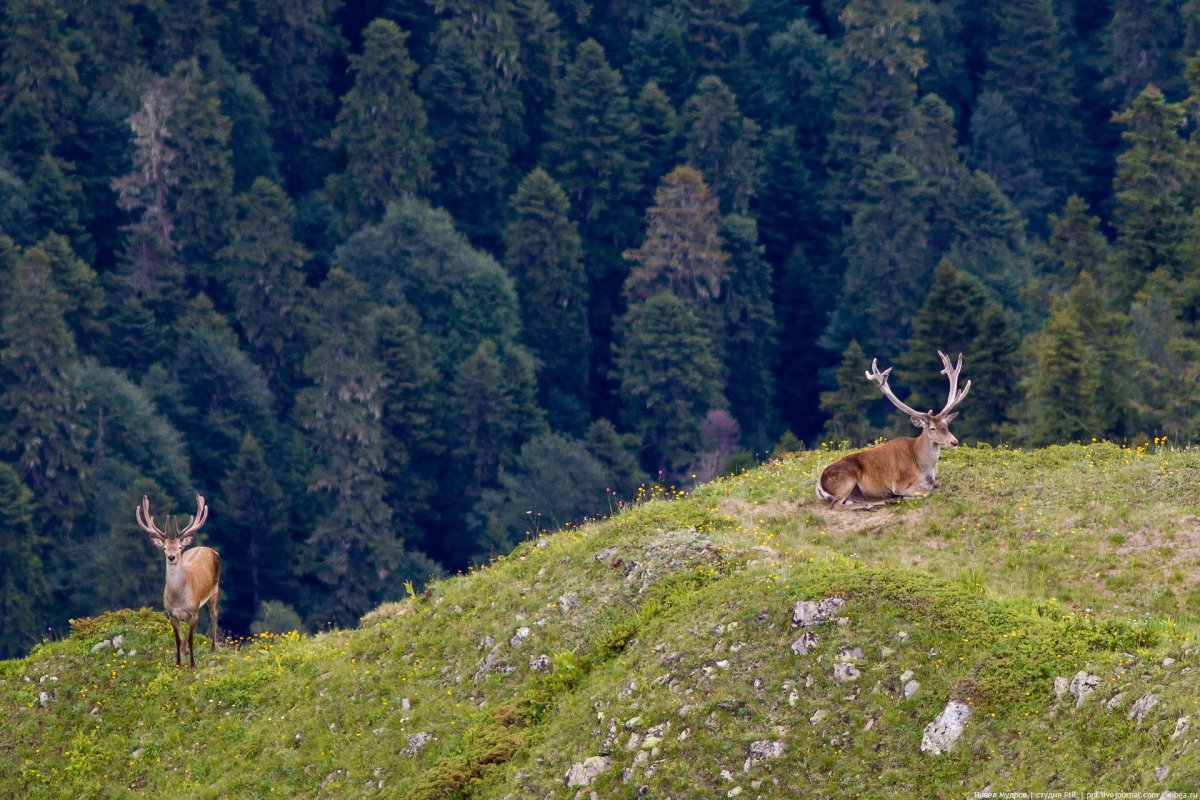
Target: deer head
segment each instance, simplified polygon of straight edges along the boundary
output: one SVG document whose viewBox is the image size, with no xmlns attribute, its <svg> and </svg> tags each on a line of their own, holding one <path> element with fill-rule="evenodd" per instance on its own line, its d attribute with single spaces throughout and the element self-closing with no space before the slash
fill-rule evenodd
<svg viewBox="0 0 1200 800">
<path fill-rule="evenodd" d="M 961 391 L 958 390 L 958 380 L 962 365 L 962 353 L 959 354 L 957 364 L 952 366 L 949 357 L 939 350 L 938 353 L 944 365 L 941 374 L 946 375 L 949 382 L 948 400 L 942 410 L 936 413 L 931 410 L 926 412 L 917 411 L 898 399 L 890 388 L 887 381 L 892 368 L 880 371 L 877 365 L 877 359 L 873 359 L 871 369 L 865 373 L 866 377 L 878 384 L 882 392 L 894 406 L 909 416 L 915 426 L 922 429 L 923 433 L 930 443 L 940 447 L 956 447 L 958 442 L 949 429 L 949 423 L 957 417 L 957 412 L 952 411 L 965 398 L 971 387 L 970 379 Z"/>
<path fill-rule="evenodd" d="M 204 498 L 197 494 L 197 511 L 189 523 L 183 530 L 179 530 L 177 522 L 172 526 L 172 519 L 168 516 L 167 528 L 175 527 L 174 533 L 170 534 L 156 525 L 150 511 L 149 497 L 144 496 L 141 505 L 134 510 L 139 527 L 149 535 L 152 543 L 164 552 L 168 566 L 178 564 L 182 551 L 194 542 L 196 533 L 206 522 L 208 512 Z"/>
</svg>

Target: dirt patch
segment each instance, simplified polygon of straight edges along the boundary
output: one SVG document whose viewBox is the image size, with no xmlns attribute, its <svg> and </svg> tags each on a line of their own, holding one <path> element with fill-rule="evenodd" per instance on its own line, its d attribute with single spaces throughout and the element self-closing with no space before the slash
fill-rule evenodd
<svg viewBox="0 0 1200 800">
<path fill-rule="evenodd" d="M 1180 567 L 1186 576 L 1195 577 L 1200 574 L 1200 520 L 1193 515 L 1171 520 L 1168 525 L 1159 525 L 1122 532 L 1127 539 L 1113 551 L 1122 555 L 1149 554 L 1154 556 L 1155 562 L 1165 567 Z M 1167 536 L 1168 531 L 1173 532 L 1174 536 Z"/>
<path fill-rule="evenodd" d="M 742 497 L 725 497 L 718 504 L 719 511 L 736 519 L 748 528 L 768 520 L 799 518 L 817 520 L 816 524 L 835 534 L 856 533 L 873 528 L 879 528 L 898 521 L 910 526 L 922 524 L 927 514 L 927 509 L 922 506 L 912 507 L 905 504 L 878 506 L 870 510 L 849 508 L 830 509 L 827 504 L 815 500 L 774 498 L 764 503 L 755 503 Z"/>
</svg>

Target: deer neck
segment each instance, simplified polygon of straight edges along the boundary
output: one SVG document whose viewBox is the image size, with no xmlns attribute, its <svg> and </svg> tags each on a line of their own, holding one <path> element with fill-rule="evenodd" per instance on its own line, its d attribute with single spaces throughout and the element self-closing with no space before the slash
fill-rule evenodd
<svg viewBox="0 0 1200 800">
<path fill-rule="evenodd" d="M 935 470 L 940 456 L 941 446 L 933 442 L 925 428 L 916 439 L 915 452 L 917 464 L 923 473 L 929 473 Z"/>
<path fill-rule="evenodd" d="M 189 582 L 180 562 L 173 564 L 168 563 L 166 569 L 166 581 L 165 585 L 166 593 L 173 599 L 186 601 L 190 592 Z"/>
</svg>

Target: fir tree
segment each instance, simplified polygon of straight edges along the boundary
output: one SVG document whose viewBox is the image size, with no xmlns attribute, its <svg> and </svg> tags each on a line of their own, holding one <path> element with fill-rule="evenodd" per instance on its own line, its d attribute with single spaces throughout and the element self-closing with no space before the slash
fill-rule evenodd
<svg viewBox="0 0 1200 800">
<path fill-rule="evenodd" d="M 307 542 L 307 562 L 304 574 L 318 588 L 310 603 L 309 619 L 318 623 L 350 624 L 390 593 L 396 597 L 398 587 L 392 574 L 399 566 L 404 544 L 394 525 L 392 512 L 386 503 L 384 440 L 380 419 L 383 373 L 374 355 L 373 333 L 362 311 L 369 301 L 361 285 L 341 269 L 333 269 L 323 282 L 317 311 L 318 329 L 314 331 L 315 346 L 304 362 L 304 373 L 313 384 L 297 396 L 295 419 L 310 438 L 312 452 L 306 478 L 308 489 L 322 498 L 322 507 Z"/>
<path fill-rule="evenodd" d="M 661 290 L 644 300 L 626 322 L 625 332 L 615 356 L 626 422 L 638 435 L 644 455 L 643 462 L 672 477 L 682 472 L 699 448 L 699 424 L 708 410 L 725 406 L 720 383 L 720 364 L 704 326 L 689 305 L 668 291 Z"/>
<path fill-rule="evenodd" d="M 1101 410 L 1095 400 L 1102 382 L 1101 365 L 1092 358 L 1074 309 L 1066 297 L 1055 300 L 1045 326 L 1031 341 L 1032 370 L 1025 381 L 1023 407 L 1027 415 L 1024 438 L 1034 447 L 1082 440 L 1105 435 L 1098 418 Z"/>
<path fill-rule="evenodd" d="M 20 658 L 42 633 L 44 616 L 50 597 L 49 587 L 38 553 L 38 545 L 32 521 L 34 510 L 32 493 L 22 484 L 16 473 L 8 464 L 0 463 L 0 659 Z"/>
<path fill-rule="evenodd" d="M 645 187 L 638 205 L 642 207 L 648 206 L 653 195 L 653 189 L 661 178 L 665 176 L 675 162 L 677 146 L 677 119 L 675 110 L 668 96 L 655 81 L 647 81 L 634 102 L 633 111 L 640 123 L 636 158 L 645 165 Z"/>
<path fill-rule="evenodd" d="M 701 80 L 696 92 L 684 105 L 678 121 L 683 142 L 683 155 L 689 165 L 700 171 L 718 199 L 724 212 L 746 213 L 759 184 L 760 155 L 757 141 L 759 129 L 757 124 L 741 114 L 735 96 L 718 77 L 708 76 Z"/>
<path fill-rule="evenodd" d="M 522 339 L 539 362 L 537 377 L 540 397 L 553 428 L 579 434 L 587 424 L 587 395 L 589 344 L 586 314 L 586 282 L 581 257 L 581 243 L 576 224 L 570 217 L 566 195 L 547 173 L 539 168 L 530 173 L 523 181 L 511 201 L 512 219 L 505 231 L 506 253 L 505 263 L 515 280 L 522 316 Z"/>
<path fill-rule="evenodd" d="M 349 231 L 381 218 L 387 203 L 406 193 L 420 193 L 427 189 L 431 180 L 430 154 L 431 144 L 426 128 L 426 115 L 422 99 L 413 91 L 413 79 L 417 69 L 406 48 L 407 34 L 390 21 L 378 18 L 365 29 L 362 54 L 349 57 L 355 85 L 344 96 L 331 137 L 332 146 L 345 158 L 345 170 L 329 179 L 327 190 L 344 215 L 343 229 Z"/>
<path fill-rule="evenodd" d="M 5 6 L 0 32 L 4 47 L 0 54 L 0 82 L 5 96 L 28 92 L 34 105 L 41 110 L 47 130 L 53 132 L 59 142 L 69 142 L 73 139 L 77 112 L 88 90 L 81 84 L 77 69 L 79 57 L 70 40 L 67 11 L 58 0 L 10 0 Z M 37 150 L 32 154 L 40 156 L 43 150 Z"/>
<path fill-rule="evenodd" d="M 66 237 L 77 254 L 89 263 L 95 259 L 95 247 L 87 230 L 82 212 L 86 204 L 80 185 L 69 173 L 64 163 L 46 153 L 39 160 L 29 182 L 30 207 L 40 237 L 55 232 Z"/>
<path fill-rule="evenodd" d="M 825 437 L 835 441 L 848 440 L 852 445 L 870 442 L 879 434 L 879 429 L 872 424 L 869 411 L 880 396 L 876 387 L 863 376 L 870 363 L 856 340 L 852 339 L 841 357 L 841 364 L 836 373 L 836 385 L 834 389 L 820 394 L 820 410 L 828 416 L 824 428 Z"/>
<path fill-rule="evenodd" d="M 990 175 L 1024 216 L 1027 222 L 1039 229 L 1054 196 L 1054 191 L 1047 185 L 1037 161 L 1034 146 L 1018 115 L 1001 93 L 988 90 L 980 95 L 971 116 L 969 143 L 967 157 L 969 165 Z"/>
</svg>

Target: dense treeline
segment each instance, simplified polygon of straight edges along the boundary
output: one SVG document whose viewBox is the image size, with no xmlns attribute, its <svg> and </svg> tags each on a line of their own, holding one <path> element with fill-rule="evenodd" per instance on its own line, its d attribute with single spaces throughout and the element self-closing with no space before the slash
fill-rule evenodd
<svg viewBox="0 0 1200 800">
<path fill-rule="evenodd" d="M 206 536 L 225 556 L 224 618 L 231 627 L 348 624 L 369 607 L 433 576 L 506 549 L 526 533 L 607 511 L 647 480 L 692 482 L 801 440 L 873 438 L 895 422 L 861 373 L 872 355 L 891 365 L 914 405 L 941 405 L 936 349 L 963 352 L 975 389 L 956 429 L 965 439 L 1040 444 L 1094 437 L 1197 439 L 1200 426 L 1200 3 L 1195 1 L 963 0 L 681 0 L 608 4 L 583 0 L 373 0 L 192 0 L 5 0 L 0 20 L 0 653 L 9 656 L 70 617 L 117 605 L 154 603 L 163 568 L 132 522 L 143 493 L 163 512 L 189 513 L 197 491 L 214 509 Z"/>
</svg>

